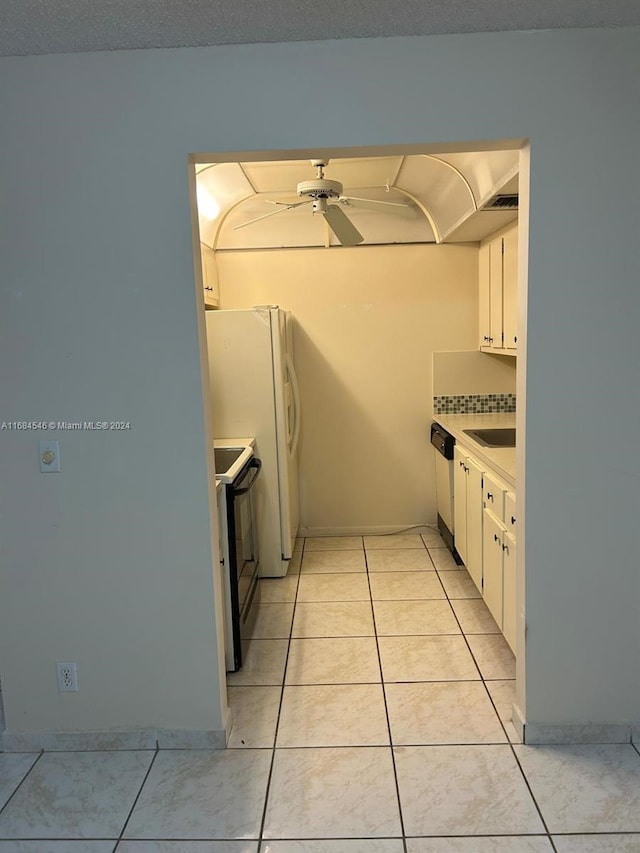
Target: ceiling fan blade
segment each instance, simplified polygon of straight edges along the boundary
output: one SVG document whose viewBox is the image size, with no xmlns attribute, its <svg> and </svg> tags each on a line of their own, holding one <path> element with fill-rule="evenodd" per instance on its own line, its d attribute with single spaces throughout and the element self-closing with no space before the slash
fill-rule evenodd
<svg viewBox="0 0 640 853">
<path fill-rule="evenodd" d="M 361 243 L 364 239 L 339 206 L 334 204 L 327 206 L 326 210 L 323 214 L 329 226 L 342 245 L 352 246 Z"/>
<path fill-rule="evenodd" d="M 399 203 L 369 198 L 365 198 L 341 195 L 338 199 L 338 201 L 343 202 L 356 201 L 390 206 L 403 207 L 410 207 L 409 203 Z"/>
<path fill-rule="evenodd" d="M 310 203 L 309 199 L 305 201 L 282 205 L 277 209 L 234 226 L 233 230 L 237 230 L 239 229 L 257 222 L 269 217 L 285 212 L 287 210 Z"/>
</svg>

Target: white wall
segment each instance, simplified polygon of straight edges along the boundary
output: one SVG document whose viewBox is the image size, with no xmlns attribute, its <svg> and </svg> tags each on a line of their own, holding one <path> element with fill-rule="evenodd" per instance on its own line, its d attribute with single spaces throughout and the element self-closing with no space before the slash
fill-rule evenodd
<svg viewBox="0 0 640 853">
<path fill-rule="evenodd" d="M 133 428 L 125 434 L 62 434 L 63 475 L 37 473 L 36 434 L 0 433 L 2 600 L 0 606 L 0 667 L 9 730 L 148 726 L 216 727 L 221 721 L 220 683 L 215 673 L 212 564 L 186 170 L 188 152 L 299 149 L 380 146 L 530 137 L 531 141 L 530 261 L 528 307 L 526 444 L 520 448 L 519 482 L 526 486 L 527 639 L 527 719 L 535 722 L 626 721 L 640 717 L 637 532 L 639 463 L 635 448 L 638 418 L 637 153 L 640 143 L 637 96 L 640 79 L 640 32 L 632 29 L 510 33 L 0 59 L 0 184 L 2 188 L 0 240 L 0 381 L 3 418 L 129 418 Z M 81 662 L 81 694 L 62 700 L 53 684 L 53 661 L 63 657 Z M 614 435 L 603 449 L 601 433 L 615 423 Z"/>
<path fill-rule="evenodd" d="M 434 350 L 449 346 L 472 347 L 477 339 L 478 313 L 478 249 L 474 245 L 416 245 L 217 253 L 222 309 L 274 303 L 291 310 L 295 317 L 295 356 L 302 397 L 303 425 L 300 449 L 301 523 L 305 534 L 362 532 L 436 522 L 434 462 L 427 436 L 432 410 L 431 362 Z"/>
</svg>

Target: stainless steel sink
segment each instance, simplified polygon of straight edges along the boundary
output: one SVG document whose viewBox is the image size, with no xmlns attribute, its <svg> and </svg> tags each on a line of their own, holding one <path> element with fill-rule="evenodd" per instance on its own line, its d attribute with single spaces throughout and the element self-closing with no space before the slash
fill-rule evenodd
<svg viewBox="0 0 640 853">
<path fill-rule="evenodd" d="M 511 448 L 516 446 L 516 427 L 506 428 L 468 429 L 462 431 L 468 435 L 484 447 L 495 448 Z"/>
</svg>

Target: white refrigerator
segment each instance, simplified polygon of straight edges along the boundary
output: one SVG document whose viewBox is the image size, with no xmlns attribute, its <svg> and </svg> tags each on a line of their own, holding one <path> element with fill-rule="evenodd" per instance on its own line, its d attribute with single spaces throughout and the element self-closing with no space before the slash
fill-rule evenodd
<svg viewBox="0 0 640 853">
<path fill-rule="evenodd" d="M 262 461 L 261 475 L 256 484 L 256 511 L 261 577 L 280 577 L 286 575 L 299 525 L 298 460 L 298 443 L 300 432 L 300 408 L 298 387 L 293 360 L 293 323 L 290 313 L 275 306 L 259 306 L 251 309 L 206 311 L 209 372 L 212 395 L 214 439 L 253 436 L 256 441 L 255 453 Z"/>
</svg>

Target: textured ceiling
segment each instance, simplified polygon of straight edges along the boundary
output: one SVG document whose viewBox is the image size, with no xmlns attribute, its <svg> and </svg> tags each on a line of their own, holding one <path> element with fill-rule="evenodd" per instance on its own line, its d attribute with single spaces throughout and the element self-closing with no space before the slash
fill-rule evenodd
<svg viewBox="0 0 640 853">
<path fill-rule="evenodd" d="M 20 55 L 125 49 L 317 40 L 368 37 L 587 27 L 614 27 L 640 25 L 640 1 L 630 0 L 325 0 L 321 3 L 310 0 L 0 0 L 0 55 Z"/>
</svg>

